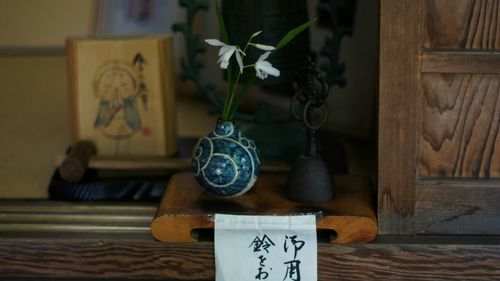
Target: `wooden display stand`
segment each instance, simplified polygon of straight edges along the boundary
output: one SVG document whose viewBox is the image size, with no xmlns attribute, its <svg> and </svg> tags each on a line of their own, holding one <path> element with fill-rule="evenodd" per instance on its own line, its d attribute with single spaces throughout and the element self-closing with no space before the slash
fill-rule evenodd
<svg viewBox="0 0 500 281">
<path fill-rule="evenodd" d="M 151 230 L 155 238 L 164 242 L 198 242 L 191 234 L 198 230 L 211 230 L 214 226 L 212 215 L 216 213 L 234 214 L 271 215 L 292 215 L 310 213 L 318 214 L 317 231 L 328 231 L 337 235 L 329 239 L 329 243 L 360 243 L 372 241 L 376 237 L 377 231 L 377 219 L 371 196 L 369 180 L 365 178 L 347 175 L 338 175 L 333 178 L 337 191 L 336 199 L 326 203 L 310 205 L 301 204 L 287 200 L 281 193 L 281 188 L 286 184 L 286 174 L 261 174 L 254 188 L 249 192 L 241 196 L 232 198 L 221 198 L 210 195 L 202 191 L 191 173 L 180 173 L 171 178 L 151 226 Z"/>
</svg>

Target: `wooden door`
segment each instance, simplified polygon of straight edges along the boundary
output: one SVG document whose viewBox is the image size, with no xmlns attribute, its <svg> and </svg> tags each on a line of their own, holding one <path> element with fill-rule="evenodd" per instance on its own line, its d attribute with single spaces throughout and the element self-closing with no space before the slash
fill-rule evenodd
<svg viewBox="0 0 500 281">
<path fill-rule="evenodd" d="M 380 39 L 379 138 L 378 208 L 379 234 L 500 234 L 500 0 L 381 0 Z"/>
</svg>

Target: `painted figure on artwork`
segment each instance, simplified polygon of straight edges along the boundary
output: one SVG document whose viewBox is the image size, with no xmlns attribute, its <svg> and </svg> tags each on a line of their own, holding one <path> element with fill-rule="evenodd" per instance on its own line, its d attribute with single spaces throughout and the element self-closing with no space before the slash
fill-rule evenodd
<svg viewBox="0 0 500 281">
<path fill-rule="evenodd" d="M 142 127 L 140 114 L 138 108 L 138 103 L 142 103 L 146 111 L 147 109 L 147 100 L 148 88 L 145 82 L 142 73 L 146 61 L 140 53 L 133 58 L 132 63 L 128 63 L 121 61 L 110 61 L 102 65 L 97 71 L 94 82 L 95 95 L 99 100 L 99 104 L 96 118 L 94 124 L 94 128 L 101 130 L 106 137 L 113 139 L 124 139 L 129 138 L 139 131 Z"/>
</svg>

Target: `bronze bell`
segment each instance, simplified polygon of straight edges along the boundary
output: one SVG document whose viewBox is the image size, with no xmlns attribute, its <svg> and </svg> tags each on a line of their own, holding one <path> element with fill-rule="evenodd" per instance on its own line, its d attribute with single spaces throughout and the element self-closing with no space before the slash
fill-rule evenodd
<svg viewBox="0 0 500 281">
<path fill-rule="evenodd" d="M 328 94 L 328 86 L 325 80 L 315 68 L 311 59 L 307 59 L 307 64 L 301 73 L 305 73 L 305 75 L 298 76 L 296 93 L 293 98 L 291 104 L 292 115 L 298 120 L 305 124 L 307 131 L 307 141 L 308 147 L 305 153 L 296 160 L 289 173 L 285 190 L 286 197 L 291 200 L 302 203 L 320 203 L 328 201 L 335 197 L 335 193 L 333 183 L 328 169 L 318 150 L 316 131 L 325 124 L 328 118 L 328 109 L 325 100 Z"/>
</svg>

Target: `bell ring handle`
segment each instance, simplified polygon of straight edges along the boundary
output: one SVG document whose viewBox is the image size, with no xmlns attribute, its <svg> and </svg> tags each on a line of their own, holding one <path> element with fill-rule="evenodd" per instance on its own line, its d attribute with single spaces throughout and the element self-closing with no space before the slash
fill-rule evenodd
<svg viewBox="0 0 500 281">
<path fill-rule="evenodd" d="M 319 108 L 321 109 L 322 113 L 322 117 L 318 123 L 314 124 L 313 124 L 308 120 L 307 115 L 307 114 L 309 110 L 313 110 L 315 109 L 310 107 L 313 106 L 317 108 L 314 104 L 315 100 L 309 100 L 306 104 L 304 108 L 303 115 L 302 117 L 306 126 L 310 129 L 317 130 L 323 126 L 326 122 L 328 119 L 329 115 L 329 111 L 326 103 L 322 103 L 320 107 Z"/>
<path fill-rule="evenodd" d="M 296 120 L 301 121 L 303 120 L 302 116 L 304 115 L 298 113 L 296 108 L 295 105 L 296 103 L 303 104 L 299 101 L 298 101 L 300 97 L 303 90 L 304 89 L 300 89 L 293 97 L 291 102 L 290 104 L 290 108 L 292 115 Z"/>
</svg>

